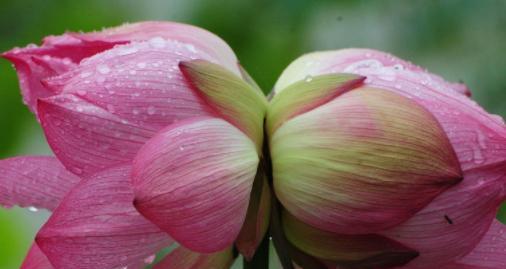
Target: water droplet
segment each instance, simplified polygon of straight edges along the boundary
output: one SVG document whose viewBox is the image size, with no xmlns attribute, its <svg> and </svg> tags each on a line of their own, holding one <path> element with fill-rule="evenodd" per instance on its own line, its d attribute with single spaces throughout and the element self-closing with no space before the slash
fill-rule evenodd
<svg viewBox="0 0 506 269">
<path fill-rule="evenodd" d="M 487 148 L 486 139 L 486 138 L 480 130 L 478 130 L 477 133 L 477 137 L 478 143 L 481 149 L 485 149 Z"/>
<path fill-rule="evenodd" d="M 307 75 L 304 80 L 306 82 L 311 82 L 313 79 L 314 78 L 310 75 Z"/>
<path fill-rule="evenodd" d="M 71 169 L 72 171 L 73 172 L 78 175 L 82 174 L 83 173 L 82 169 L 75 167 Z"/>
<path fill-rule="evenodd" d="M 473 159 L 475 164 L 480 164 L 484 162 L 485 160 L 482 152 L 480 148 L 478 147 L 474 147 L 473 150 Z"/>
<path fill-rule="evenodd" d="M 180 151 L 183 151 L 185 149 L 184 146 L 185 145 L 180 145 L 179 148 Z"/>
<path fill-rule="evenodd" d="M 84 72 L 80 74 L 81 79 L 82 78 L 86 78 L 92 75 L 92 73 L 90 72 Z"/>
<path fill-rule="evenodd" d="M 355 72 L 360 69 L 367 68 L 378 68 L 383 67 L 383 64 L 379 61 L 375 59 L 367 59 L 365 60 L 359 61 L 349 65 L 342 71 L 351 73 Z"/>
<path fill-rule="evenodd" d="M 83 90 L 77 90 L 77 94 L 81 96 L 85 96 L 87 93 L 87 91 Z"/>
<path fill-rule="evenodd" d="M 139 50 L 135 47 L 123 47 L 118 50 L 117 55 L 121 56 L 135 53 Z"/>
<path fill-rule="evenodd" d="M 155 114 L 156 110 L 155 107 L 151 106 L 149 106 L 147 110 L 148 115 L 151 115 Z"/>
<path fill-rule="evenodd" d="M 39 209 L 33 206 L 29 206 L 31 207 L 28 207 L 28 210 L 32 212 L 37 212 L 38 210 Z"/>
<path fill-rule="evenodd" d="M 96 70 L 97 68 L 97 71 L 101 74 L 106 74 L 110 73 L 111 70 L 110 69 L 106 64 L 98 64 Z"/>
<path fill-rule="evenodd" d="M 166 43 L 166 42 L 163 38 L 158 36 L 159 37 L 154 37 L 149 40 L 148 42 L 152 47 L 157 48 L 161 48 L 165 47 Z"/>
<path fill-rule="evenodd" d="M 404 70 L 404 66 L 401 64 L 396 64 L 392 67 L 396 70 Z"/>
<path fill-rule="evenodd" d="M 155 255 L 151 255 L 149 256 L 144 259 L 144 263 L 147 264 L 152 264 L 155 260 L 156 256 Z"/>
<path fill-rule="evenodd" d="M 196 53 L 197 52 L 195 48 L 192 44 L 187 44 L 185 45 L 188 50 L 193 53 Z"/>
</svg>

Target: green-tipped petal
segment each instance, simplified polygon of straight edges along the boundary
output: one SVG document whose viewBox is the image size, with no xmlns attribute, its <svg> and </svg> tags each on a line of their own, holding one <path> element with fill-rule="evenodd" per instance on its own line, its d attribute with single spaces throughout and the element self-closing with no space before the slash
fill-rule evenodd
<svg viewBox="0 0 506 269">
<path fill-rule="evenodd" d="M 385 90 L 369 88 L 360 88 L 349 92 L 319 107 L 291 119 L 278 128 L 270 140 L 275 192 L 280 201 L 293 215 L 307 223 L 324 230 L 346 234 L 371 233 L 392 227 L 406 220 L 430 202 L 434 197 L 461 180 L 462 174 L 458 160 L 446 135 L 434 117 L 421 106 L 409 99 Z"/>
<path fill-rule="evenodd" d="M 185 76 L 197 89 L 201 95 L 217 114 L 230 122 L 250 137 L 256 143 L 258 151 L 262 145 L 263 137 L 263 124 L 267 103 L 265 96 L 259 91 L 255 89 L 244 80 L 226 69 L 216 64 L 203 60 L 191 60 L 193 61 L 180 62 L 180 68 Z"/>
<path fill-rule="evenodd" d="M 270 135 L 285 121 L 297 115 L 301 114 L 332 100 L 339 95 L 360 85 L 366 77 L 352 74 L 343 74 L 330 74 L 312 77 L 302 80 L 290 85 L 285 89 L 274 96 L 269 105 L 267 116 L 267 130 Z"/>
<path fill-rule="evenodd" d="M 302 222 L 285 211 L 283 214 L 283 226 L 287 239 L 295 246 L 310 255 L 323 260 L 332 261 L 336 264 L 350 268 L 372 269 L 387 268 L 403 265 L 419 255 L 417 252 L 385 237 L 373 234 L 357 235 L 344 235 L 323 231 Z"/>
<path fill-rule="evenodd" d="M 244 67 L 241 66 L 243 65 L 238 64 L 239 68 L 242 78 L 256 90 L 263 96 L 264 94 L 262 90 L 258 84 L 256 82 L 250 75 Z"/>
</svg>

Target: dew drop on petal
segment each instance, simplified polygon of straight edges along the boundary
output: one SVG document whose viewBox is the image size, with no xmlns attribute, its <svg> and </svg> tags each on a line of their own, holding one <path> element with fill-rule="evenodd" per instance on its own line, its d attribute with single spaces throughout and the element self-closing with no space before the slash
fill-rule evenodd
<svg viewBox="0 0 506 269">
<path fill-rule="evenodd" d="M 477 133 L 477 137 L 478 143 L 481 149 L 485 149 L 487 148 L 486 139 L 486 138 L 482 132 L 478 130 Z"/>
<path fill-rule="evenodd" d="M 473 150 L 473 159 L 475 164 L 480 164 L 484 162 L 485 160 L 482 152 L 480 148 L 478 147 L 474 147 Z"/>
<path fill-rule="evenodd" d="M 368 59 L 360 61 L 351 64 L 344 69 L 343 71 L 352 73 L 355 72 L 360 69 L 367 68 L 379 68 L 383 66 L 383 64 L 379 61 L 375 59 Z"/>
<path fill-rule="evenodd" d="M 304 80 L 306 82 L 311 82 L 313 79 L 314 78 L 310 75 L 307 75 Z"/>
<path fill-rule="evenodd" d="M 111 70 L 110 69 L 107 65 L 103 64 L 98 64 L 96 70 L 97 68 L 97 71 L 101 74 L 106 74 L 110 73 Z"/>
<path fill-rule="evenodd" d="M 85 96 L 87 93 L 87 91 L 83 90 L 77 90 L 77 94 L 81 96 Z"/>
<path fill-rule="evenodd" d="M 396 64 L 392 67 L 396 70 L 404 70 L 404 66 L 401 64 Z"/>
<path fill-rule="evenodd" d="M 118 50 L 117 55 L 121 56 L 126 55 L 132 54 L 137 52 L 138 50 L 137 48 L 133 47 L 122 47 L 122 48 Z"/>
<path fill-rule="evenodd" d="M 81 79 L 82 78 L 86 78 L 92 75 L 92 73 L 90 72 L 84 72 L 80 74 Z"/>
<path fill-rule="evenodd" d="M 71 169 L 74 174 L 78 175 L 82 174 L 83 170 L 82 172 L 82 169 L 75 167 Z"/>
<path fill-rule="evenodd" d="M 155 260 L 156 256 L 155 255 L 151 255 L 149 256 L 144 259 L 144 263 L 147 264 L 152 264 Z"/>
<path fill-rule="evenodd" d="M 154 37 L 149 40 L 148 43 L 154 48 L 161 48 L 165 47 L 166 43 L 166 42 L 163 38 L 158 36 L 159 37 Z"/>
<path fill-rule="evenodd" d="M 28 207 L 28 210 L 32 212 L 37 212 L 38 210 L 39 209 L 33 206 L 29 206 L 31 207 Z"/>
</svg>

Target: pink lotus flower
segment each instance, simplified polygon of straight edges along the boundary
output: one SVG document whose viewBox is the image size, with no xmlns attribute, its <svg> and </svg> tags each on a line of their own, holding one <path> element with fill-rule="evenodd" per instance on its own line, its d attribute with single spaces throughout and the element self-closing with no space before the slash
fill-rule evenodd
<svg viewBox="0 0 506 269">
<path fill-rule="evenodd" d="M 487 113 L 468 97 L 470 93 L 464 85 L 448 83 L 441 78 L 409 63 L 382 52 L 364 49 L 349 49 L 308 54 L 294 61 L 283 73 L 276 84 L 267 115 L 267 125 L 273 169 L 275 194 L 286 209 L 283 216 L 286 236 L 293 245 L 315 257 L 347 268 L 388 268 L 405 265 L 401 268 L 506 268 L 506 227 L 494 218 L 506 194 L 506 128 L 501 118 Z"/>
<path fill-rule="evenodd" d="M 175 23 L 145 22 L 85 34 L 71 33 L 45 38 L 41 47 L 33 45 L 3 53 L 17 68 L 24 101 L 40 122 L 56 157 L 25 156 L 0 161 L 0 205 L 38 206 L 54 212 L 39 232 L 22 268 L 44 269 L 57 268 L 141 268 L 151 263 L 158 251 L 177 242 L 179 246 L 154 268 L 228 268 L 234 259 L 233 247 L 250 259 L 267 232 L 272 198 L 271 235 L 285 267 L 296 265 L 306 268 L 462 268 L 500 269 L 506 267 L 506 239 L 504 226 L 495 219 L 496 212 L 506 193 L 506 128 L 500 117 L 490 115 L 472 101 L 466 86 L 450 83 L 409 63 L 377 51 L 356 49 L 308 54 L 293 62 L 278 79 L 269 104 L 253 81 L 238 64 L 234 53 L 221 39 L 199 28 Z M 270 196 L 271 184 L 276 195 Z"/>
<path fill-rule="evenodd" d="M 33 45 L 3 53 L 4 57 L 13 62 L 18 72 L 24 101 L 40 121 L 47 139 L 56 157 L 23 157 L 4 160 L 0 164 L 1 177 L 0 202 L 4 205 L 35 206 L 55 211 L 37 235 L 36 242 L 25 262 L 24 268 L 39 268 L 39 261 L 46 261 L 43 252 L 54 268 L 141 268 L 151 256 L 176 241 L 183 247 L 161 264 L 170 264 L 182 254 L 189 263 L 231 263 L 233 243 L 237 241 L 238 248 L 247 255 L 252 255 L 263 235 L 240 237 L 240 233 L 250 233 L 248 228 L 241 232 L 244 223 L 257 222 L 258 215 L 252 211 L 245 222 L 251 191 L 261 152 L 266 99 L 260 91 L 248 84 L 234 54 L 222 40 L 207 31 L 188 25 L 160 22 L 144 22 L 87 34 L 70 33 L 45 38 L 41 47 Z M 206 254 L 186 254 L 191 250 Z"/>
</svg>

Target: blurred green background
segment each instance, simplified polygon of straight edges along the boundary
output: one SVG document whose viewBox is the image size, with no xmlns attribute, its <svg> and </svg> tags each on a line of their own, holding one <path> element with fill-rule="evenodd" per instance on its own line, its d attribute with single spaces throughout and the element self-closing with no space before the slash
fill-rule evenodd
<svg viewBox="0 0 506 269">
<path fill-rule="evenodd" d="M 0 51 L 32 43 L 38 43 L 45 35 L 60 34 L 66 31 L 88 31 L 140 20 L 171 20 L 189 23 L 205 28 L 222 37 L 235 51 L 242 63 L 265 91 L 269 91 L 282 70 L 295 58 L 305 52 L 350 47 L 369 47 L 387 51 L 416 63 L 452 81 L 463 81 L 473 90 L 474 98 L 491 113 L 506 117 L 506 1 L 499 0 L 463 1 L 334 1 L 263 0 L 207 1 L 202 0 L 108 1 L 99 0 L 83 1 L 50 0 L 40 1 L 19 1 L 0 0 Z M 0 65 L 0 158 L 22 154 L 50 154 L 42 133 L 35 120 L 21 102 L 16 74 L 7 61 L 1 60 Z M 18 268 L 37 229 L 48 216 L 47 212 L 32 213 L 25 209 L 16 208 L 8 210 L 0 208 L 0 269 Z"/>
</svg>

